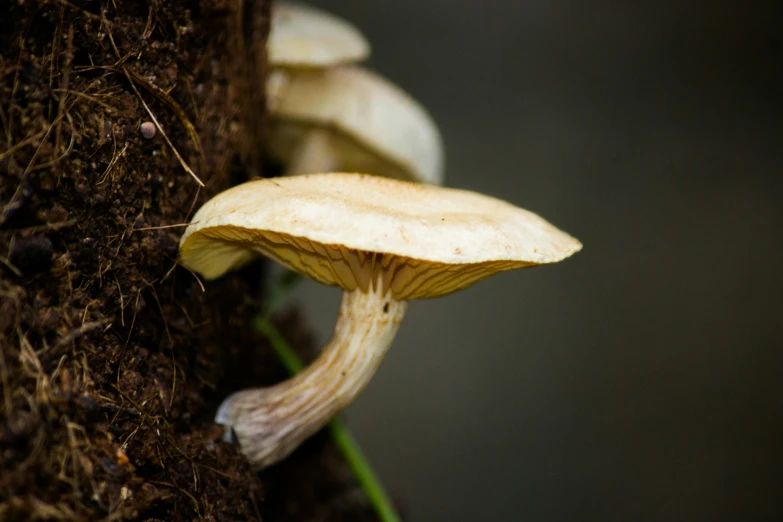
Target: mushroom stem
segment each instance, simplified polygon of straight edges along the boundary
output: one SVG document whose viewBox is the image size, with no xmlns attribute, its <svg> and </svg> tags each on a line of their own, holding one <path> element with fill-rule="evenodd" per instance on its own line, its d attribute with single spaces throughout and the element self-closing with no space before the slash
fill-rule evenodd
<svg viewBox="0 0 783 522">
<path fill-rule="evenodd" d="M 307 136 L 302 142 L 297 149 L 292 160 L 289 164 L 285 172 L 286 176 L 317 173 L 322 172 L 329 172 L 337 168 L 337 159 L 330 141 L 328 132 L 322 129 L 313 129 L 308 132 Z"/>
<path fill-rule="evenodd" d="M 405 313 L 407 302 L 393 300 L 388 292 L 371 289 L 365 292 L 358 288 L 344 293 L 333 337 L 320 356 L 306 370 L 275 386 L 240 391 L 227 398 L 220 407 L 215 418 L 217 424 L 230 425 L 245 454 L 254 467 L 261 469 L 282 460 L 304 441 L 319 430 L 335 415 L 350 404 L 371 379 L 393 340 Z"/>
</svg>

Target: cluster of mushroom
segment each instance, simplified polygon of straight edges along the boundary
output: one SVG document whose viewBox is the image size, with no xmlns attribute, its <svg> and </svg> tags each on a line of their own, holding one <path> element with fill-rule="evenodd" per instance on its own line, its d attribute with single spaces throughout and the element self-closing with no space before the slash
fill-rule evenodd
<svg viewBox="0 0 783 522">
<path fill-rule="evenodd" d="M 326 12 L 297 3 L 277 1 L 273 6 L 267 51 L 271 70 L 266 83 L 270 126 L 265 146 L 270 156 L 286 165 L 287 175 L 336 171 L 363 172 L 394 178 L 433 184 L 443 184 L 443 148 L 440 133 L 426 109 L 400 88 L 378 74 L 357 64 L 370 57 L 370 45 L 361 32 L 349 23 Z"/>
<path fill-rule="evenodd" d="M 458 291 L 498 272 L 560 261 L 581 250 L 581 243 L 537 215 L 500 200 L 472 192 L 436 186 L 442 179 L 442 152 L 438 132 L 427 116 L 417 149 L 390 115 L 362 117 L 352 113 L 353 102 L 348 99 L 334 111 L 325 106 L 317 113 L 323 120 L 297 113 L 303 101 L 316 97 L 316 78 L 328 78 L 336 84 L 325 91 L 338 98 L 348 89 L 337 85 L 348 75 L 374 79 L 369 72 L 343 66 L 315 71 L 292 71 L 293 59 L 285 67 L 285 77 L 269 89 L 272 94 L 281 96 L 269 107 L 280 136 L 272 140 L 272 152 L 299 165 L 316 165 L 315 156 L 325 171 L 359 165 L 376 175 L 336 172 L 307 174 L 251 181 L 232 188 L 214 197 L 198 210 L 180 241 L 179 263 L 211 281 L 261 255 L 324 284 L 342 287 L 344 294 L 333 336 L 319 357 L 301 373 L 275 386 L 240 391 L 227 398 L 217 411 L 216 422 L 231 428 L 248 460 L 259 469 L 280 461 L 353 401 L 371 379 L 395 337 L 410 300 L 438 297 Z M 281 65 L 281 28 L 294 22 L 281 16 L 286 10 L 303 8 L 278 3 L 273 17 L 269 52 L 271 62 Z M 357 133 L 368 126 L 374 131 L 391 134 L 384 160 L 368 157 L 368 141 L 359 142 Z M 311 63 L 334 63 L 334 57 L 321 46 L 313 47 L 289 41 L 287 45 L 315 58 Z M 334 136 L 322 133 L 339 127 L 333 119 L 343 115 L 347 111 L 349 124 Z M 354 60 L 368 53 L 362 38 L 354 38 Z M 331 38 L 326 30 L 309 32 Z M 358 138 L 349 147 L 341 148 L 351 138 Z M 286 119 L 289 114 L 298 114 L 302 117 Z M 403 95 L 411 107 L 419 107 Z"/>
</svg>

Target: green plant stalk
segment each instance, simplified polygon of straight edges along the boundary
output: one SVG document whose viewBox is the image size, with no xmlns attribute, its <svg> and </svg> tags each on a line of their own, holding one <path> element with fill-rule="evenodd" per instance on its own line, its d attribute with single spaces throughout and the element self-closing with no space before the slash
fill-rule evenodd
<svg viewBox="0 0 783 522">
<path fill-rule="evenodd" d="M 335 418 L 327 424 L 335 443 L 340 450 L 365 494 L 382 522 L 399 522 L 400 518 L 381 483 L 367 460 L 358 444 L 346 427 L 339 419 Z M 268 338 L 273 348 L 283 364 L 291 374 L 296 374 L 304 368 L 302 362 L 271 321 L 268 313 L 260 316 L 254 321 L 254 327 Z"/>
</svg>

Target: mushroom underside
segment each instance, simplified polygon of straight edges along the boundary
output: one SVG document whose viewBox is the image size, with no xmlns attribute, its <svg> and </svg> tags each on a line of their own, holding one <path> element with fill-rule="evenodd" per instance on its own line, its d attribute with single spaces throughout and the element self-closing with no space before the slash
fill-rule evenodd
<svg viewBox="0 0 783 522">
<path fill-rule="evenodd" d="M 268 231 L 250 230 L 240 227 L 222 226 L 203 229 L 190 236 L 182 248 L 188 255 L 190 264 L 202 267 L 201 271 L 208 279 L 239 267 L 259 256 L 269 257 L 285 267 L 324 284 L 339 286 L 348 291 L 359 289 L 366 292 L 372 288 L 384 292 L 389 291 L 392 298 L 402 301 L 439 297 L 457 291 L 498 272 L 536 265 L 530 262 L 510 260 L 485 261 L 473 263 L 455 264 L 419 260 L 388 253 L 373 253 L 350 249 L 339 245 L 327 245 L 299 237 Z M 198 244 L 207 241 L 208 245 Z"/>
</svg>

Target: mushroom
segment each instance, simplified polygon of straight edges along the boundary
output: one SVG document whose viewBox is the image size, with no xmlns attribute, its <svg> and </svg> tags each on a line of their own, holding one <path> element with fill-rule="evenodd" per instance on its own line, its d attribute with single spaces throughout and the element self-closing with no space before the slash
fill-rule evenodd
<svg viewBox="0 0 783 522">
<path fill-rule="evenodd" d="M 350 23 L 324 11 L 294 2 L 277 2 L 273 5 L 267 50 L 270 69 L 266 82 L 268 110 L 272 124 L 267 149 L 273 157 L 286 165 L 286 176 L 343 169 L 361 171 L 383 176 L 434 184 L 443 184 L 443 152 L 439 132 L 428 113 L 404 91 L 372 72 L 349 66 L 368 59 L 371 47 L 360 31 Z"/>
<path fill-rule="evenodd" d="M 443 296 L 466 287 L 497 272 L 560 261 L 581 250 L 581 243 L 535 214 L 494 198 L 471 192 L 358 174 L 332 173 L 257 180 L 241 184 L 214 197 L 197 212 L 180 241 L 179 263 L 211 280 L 262 255 L 324 284 L 341 286 L 344 291 L 334 335 L 317 360 L 296 376 L 273 386 L 236 392 L 225 400 L 217 412 L 216 423 L 231 427 L 249 461 L 259 469 L 280 461 L 351 402 L 369 382 L 393 340 L 410 300 Z"/>
<path fill-rule="evenodd" d="M 270 29 L 267 46 L 268 63 L 273 67 L 300 68 L 321 68 L 362 61 L 370 56 L 370 45 L 362 33 L 350 23 L 324 11 L 297 2 L 275 1 L 271 9 Z"/>
<path fill-rule="evenodd" d="M 386 177 L 432 184 L 442 184 L 444 162 L 442 141 L 437 127 L 426 110 L 407 93 L 374 72 L 355 66 L 343 66 L 329 69 L 288 72 L 288 78 L 277 82 L 272 75 L 268 89 L 270 93 L 269 113 L 270 129 L 267 141 L 267 149 L 271 156 L 287 165 L 286 174 L 299 174 L 339 170 L 358 171 Z"/>
</svg>

